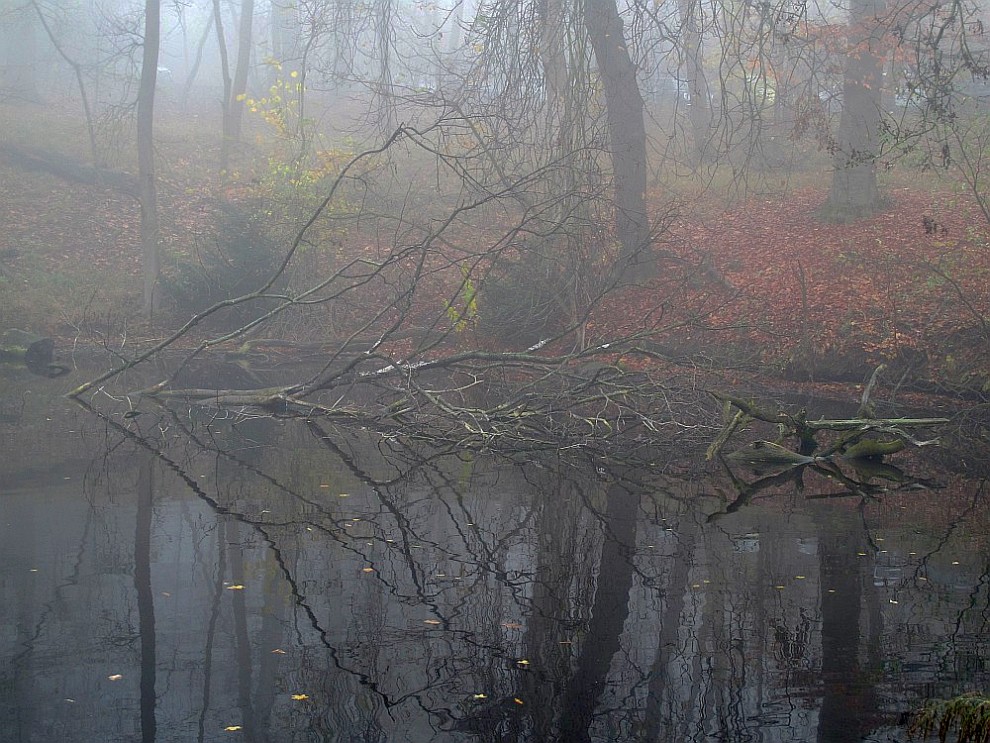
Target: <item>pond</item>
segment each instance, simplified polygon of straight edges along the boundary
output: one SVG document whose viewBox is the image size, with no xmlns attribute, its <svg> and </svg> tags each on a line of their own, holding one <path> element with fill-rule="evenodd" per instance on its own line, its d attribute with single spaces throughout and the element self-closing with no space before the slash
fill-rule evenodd
<svg viewBox="0 0 990 743">
<path fill-rule="evenodd" d="M 570 453 L 533 453 L 518 459 L 440 450 L 401 437 L 310 422 L 150 409 L 135 414 L 107 398 L 98 415 L 54 394 L 58 382 L 8 381 L 0 424 L 4 455 L 0 463 L 0 737 L 6 741 L 557 741 L 905 741 L 905 714 L 927 698 L 988 689 L 990 515 L 983 481 L 944 471 L 920 456 L 909 461 L 926 476 L 870 497 L 835 497 L 842 485 L 815 476 L 756 492 L 741 508 L 725 512 L 739 492 L 719 466 L 673 460 L 639 470 Z"/>
</svg>

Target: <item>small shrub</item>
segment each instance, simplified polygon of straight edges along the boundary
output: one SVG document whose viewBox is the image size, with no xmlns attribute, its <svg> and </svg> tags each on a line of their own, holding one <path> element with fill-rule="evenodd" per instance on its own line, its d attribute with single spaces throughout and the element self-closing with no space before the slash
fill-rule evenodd
<svg viewBox="0 0 990 743">
<path fill-rule="evenodd" d="M 212 242 L 201 247 L 194 256 L 178 256 L 171 269 L 164 272 L 163 284 L 178 313 L 185 314 L 198 313 L 220 301 L 241 296 L 257 289 L 265 283 L 277 267 L 279 256 L 276 243 L 267 231 L 262 209 L 228 205 L 222 208 L 216 235 Z M 222 325 L 236 327 L 263 313 L 268 307 L 267 303 L 260 301 L 239 306 L 228 311 L 220 321 Z"/>
</svg>

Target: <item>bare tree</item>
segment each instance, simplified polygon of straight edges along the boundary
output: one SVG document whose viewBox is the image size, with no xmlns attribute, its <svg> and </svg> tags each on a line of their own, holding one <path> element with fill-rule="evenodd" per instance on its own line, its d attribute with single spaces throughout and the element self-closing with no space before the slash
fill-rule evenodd
<svg viewBox="0 0 990 743">
<path fill-rule="evenodd" d="M 40 22 L 51 43 L 63 60 L 73 69 L 83 107 L 94 170 L 98 179 L 102 161 L 97 143 L 96 126 L 85 79 L 83 64 L 68 54 L 49 24 L 40 6 L 36 0 L 32 0 L 31 4 L 36 12 Z"/>
</svg>

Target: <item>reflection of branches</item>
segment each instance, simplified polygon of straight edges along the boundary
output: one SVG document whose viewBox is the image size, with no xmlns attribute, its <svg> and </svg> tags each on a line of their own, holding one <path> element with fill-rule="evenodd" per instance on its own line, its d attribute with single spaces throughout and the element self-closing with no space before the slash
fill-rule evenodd
<svg viewBox="0 0 990 743">
<path fill-rule="evenodd" d="M 760 493 L 793 482 L 797 491 L 802 492 L 805 486 L 804 474 L 810 471 L 842 486 L 842 490 L 835 492 L 805 494 L 806 500 L 816 500 L 855 497 L 861 498 L 861 509 L 869 501 L 878 499 L 880 495 L 903 489 L 925 488 L 930 489 L 938 486 L 929 479 L 911 477 L 895 466 L 876 462 L 865 462 L 849 461 L 853 468 L 858 471 L 858 477 L 844 472 L 835 460 L 814 460 L 788 466 L 781 471 L 748 482 L 737 476 L 723 457 L 722 463 L 737 493 L 737 497 L 722 510 L 709 514 L 707 521 L 714 521 L 751 504 L 752 500 Z M 878 483 L 869 482 L 873 477 L 886 481 Z"/>
<path fill-rule="evenodd" d="M 286 583 L 289 587 L 294 602 L 304 613 L 328 653 L 335 668 L 356 678 L 360 684 L 378 697 L 387 709 L 397 703 L 382 689 L 372 676 L 365 672 L 348 666 L 337 648 L 331 641 L 329 631 L 323 627 L 296 581 L 275 539 L 270 532 L 270 524 L 260 521 L 218 501 L 201 488 L 194 478 L 177 463 L 147 439 L 119 424 L 108 415 L 79 400 L 81 406 L 104 421 L 122 436 L 151 453 L 179 477 L 189 490 L 219 515 L 228 516 L 256 532 L 271 551 Z"/>
</svg>

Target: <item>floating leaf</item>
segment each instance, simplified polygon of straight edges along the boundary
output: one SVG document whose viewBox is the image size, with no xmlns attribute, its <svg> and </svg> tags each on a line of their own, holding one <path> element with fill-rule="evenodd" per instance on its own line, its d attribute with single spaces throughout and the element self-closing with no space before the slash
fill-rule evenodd
<svg viewBox="0 0 990 743">
<path fill-rule="evenodd" d="M 472 699 L 477 700 L 482 700 L 487 699 L 487 695 L 483 693 L 476 693 L 472 695 Z"/>
<path fill-rule="evenodd" d="M 246 587 L 245 586 L 241 584 L 232 584 L 234 585 L 227 586 L 227 590 L 242 590 Z"/>
<path fill-rule="evenodd" d="M 230 732 L 234 732 L 242 730 L 242 726 L 238 725 L 225 726 L 224 731 Z"/>
<path fill-rule="evenodd" d="M 512 701 L 518 705 L 524 705 L 524 701 L 517 697 L 514 697 Z"/>
<path fill-rule="evenodd" d="M 424 623 L 430 625 L 438 625 L 442 624 L 442 622 L 438 620 L 432 619 L 427 619 L 429 620 L 424 620 Z"/>
<path fill-rule="evenodd" d="M 271 650 L 271 654 L 275 654 L 284 655 L 287 653 L 282 649 L 278 648 Z"/>
<path fill-rule="evenodd" d="M 303 701 L 309 699 L 309 695 L 304 693 L 300 693 L 296 694 L 292 694 L 291 699 L 295 701 Z"/>
<path fill-rule="evenodd" d="M 106 677 L 111 681 L 118 681 L 122 679 L 123 678 L 122 674 L 113 674 Z"/>
<path fill-rule="evenodd" d="M 362 569 L 362 572 L 367 573 L 371 573 L 375 572 L 373 567 L 366 567 Z"/>
</svg>

